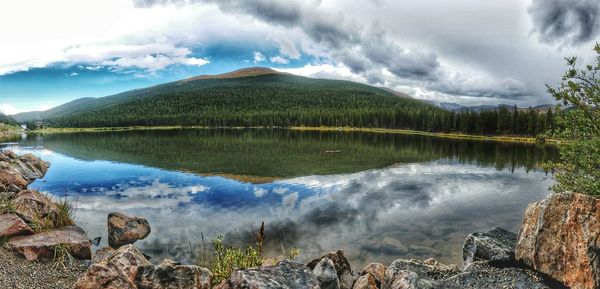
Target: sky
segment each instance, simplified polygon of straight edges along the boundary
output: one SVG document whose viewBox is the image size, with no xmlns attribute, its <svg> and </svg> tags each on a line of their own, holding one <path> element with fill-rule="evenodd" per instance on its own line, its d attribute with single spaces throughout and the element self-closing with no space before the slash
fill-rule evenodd
<svg viewBox="0 0 600 289">
<path fill-rule="evenodd" d="M 545 84 L 557 85 L 566 67 L 564 56 L 578 56 L 583 63 L 594 61 L 593 47 L 600 34 L 600 1 L 592 0 L 308 0 L 3 0 L 0 6 L 0 111 L 10 114 L 26 111 L 47 109 L 81 97 L 100 97 L 202 74 L 218 74 L 245 67 L 268 67 L 309 77 L 344 79 L 395 89 L 421 99 L 470 105 L 507 103 L 525 106 L 553 103 L 552 97 L 547 94 Z"/>
</svg>

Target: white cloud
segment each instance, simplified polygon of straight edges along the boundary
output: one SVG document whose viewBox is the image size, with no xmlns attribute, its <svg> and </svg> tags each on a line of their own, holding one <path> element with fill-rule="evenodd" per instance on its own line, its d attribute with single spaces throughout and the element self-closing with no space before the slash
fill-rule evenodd
<svg viewBox="0 0 600 289">
<path fill-rule="evenodd" d="M 298 50 L 295 45 L 288 37 L 286 33 L 281 32 L 277 33 L 276 33 L 272 36 L 272 40 L 278 45 L 280 54 L 287 57 L 291 59 L 298 59 L 301 57 L 301 53 Z"/>
<path fill-rule="evenodd" d="M 273 56 L 275 57 L 271 57 L 270 60 L 272 63 L 283 64 L 288 64 L 289 62 L 289 60 L 280 56 Z"/>
<path fill-rule="evenodd" d="M 260 52 L 256 51 L 254 53 L 254 62 L 256 63 L 261 62 L 266 60 L 265 56 Z"/>
<path fill-rule="evenodd" d="M 16 114 L 20 112 L 20 110 L 13 106 L 9 104 L 4 103 L 0 103 L 0 113 L 6 114 L 8 115 L 12 115 Z"/>
</svg>

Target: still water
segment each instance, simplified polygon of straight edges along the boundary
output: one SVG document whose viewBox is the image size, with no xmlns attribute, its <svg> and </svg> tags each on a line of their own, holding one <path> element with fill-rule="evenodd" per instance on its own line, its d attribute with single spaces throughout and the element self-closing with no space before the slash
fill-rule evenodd
<svg viewBox="0 0 600 289">
<path fill-rule="evenodd" d="M 152 235 L 136 244 L 154 258 L 167 257 L 190 263 L 203 253 L 203 237 L 206 243 L 223 234 L 227 243 L 248 244 L 261 222 L 265 222 L 268 254 L 275 256 L 296 247 L 301 250 L 300 260 L 304 260 L 339 248 L 344 249 L 356 269 L 372 261 L 388 263 L 397 258 L 436 258 L 443 262 L 461 264 L 462 258 L 461 244 L 469 232 L 488 230 L 496 225 L 517 232 L 528 203 L 544 198 L 553 180 L 538 167 L 542 162 L 557 159 L 557 149 L 553 146 L 444 139 L 424 136 L 348 132 L 303 132 L 283 130 L 201 130 L 167 130 L 31 135 L 5 143 L 0 147 L 21 153 L 32 153 L 52 163 L 48 175 L 29 186 L 69 200 L 76 206 L 75 220 L 91 237 L 102 236 L 102 245 L 106 245 L 106 216 L 111 210 L 146 217 L 152 226 Z"/>
</svg>

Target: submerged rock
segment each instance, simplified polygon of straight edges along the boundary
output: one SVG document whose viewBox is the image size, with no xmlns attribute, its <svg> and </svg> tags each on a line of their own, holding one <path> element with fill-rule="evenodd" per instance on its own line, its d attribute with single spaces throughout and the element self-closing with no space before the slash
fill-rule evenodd
<svg viewBox="0 0 600 289">
<path fill-rule="evenodd" d="M 186 265 L 179 265 L 172 261 L 168 260 L 164 260 L 159 266 L 144 266 L 138 267 L 135 283 L 138 289 L 186 289 L 190 288 L 197 289 L 210 289 L 212 285 L 212 274 L 209 270 L 198 266 Z"/>
<path fill-rule="evenodd" d="M 509 264 L 515 262 L 514 254 L 517 238 L 516 234 L 501 228 L 496 227 L 489 231 L 484 233 L 478 233 L 478 232 L 469 234 L 464 243 L 463 248 L 463 258 L 465 266 L 475 261 L 492 261 L 493 263 L 504 264 Z"/>
<path fill-rule="evenodd" d="M 600 288 L 600 200 L 591 196 L 575 193 L 553 193 L 542 201 L 530 204 L 527 209 L 522 227 L 519 233 L 516 250 L 516 258 L 532 268 L 562 282 L 567 286 L 574 289 L 587 288 Z"/>
<path fill-rule="evenodd" d="M 116 249 L 124 245 L 132 244 L 138 240 L 144 239 L 150 234 L 151 230 L 149 223 L 145 218 L 137 217 L 132 217 L 119 213 L 113 212 L 108 215 L 108 242 L 110 246 Z"/>
<path fill-rule="evenodd" d="M 29 235 L 33 234 L 33 230 L 20 218 L 14 214 L 4 214 L 0 216 L 0 237 L 11 237 L 25 235 Z"/>
<path fill-rule="evenodd" d="M 328 258 L 324 258 L 314 267 L 313 272 L 320 284 L 321 289 L 340 289 L 340 283 L 332 260 Z"/>
<path fill-rule="evenodd" d="M 87 260 L 91 259 L 91 242 L 87 236 L 77 227 L 67 227 L 51 231 L 40 233 L 33 235 L 15 237 L 9 240 L 8 245 L 12 250 L 23 255 L 29 261 L 45 260 L 54 259 L 56 249 L 61 248 L 70 254 L 74 258 Z"/>
<path fill-rule="evenodd" d="M 301 264 L 285 260 L 272 267 L 238 270 L 234 271 L 231 277 L 227 280 L 223 282 L 215 288 L 222 289 L 272 289 L 276 288 L 289 289 L 316 289 L 320 288 L 319 282 L 309 269 Z"/>
<path fill-rule="evenodd" d="M 345 256 L 343 250 L 337 250 L 339 251 L 329 253 L 319 258 L 313 260 L 306 265 L 313 270 L 320 261 L 325 258 L 332 260 L 339 280 L 341 289 L 352 289 L 354 283 L 356 279 L 352 272 L 351 267 L 349 262 Z"/>
</svg>

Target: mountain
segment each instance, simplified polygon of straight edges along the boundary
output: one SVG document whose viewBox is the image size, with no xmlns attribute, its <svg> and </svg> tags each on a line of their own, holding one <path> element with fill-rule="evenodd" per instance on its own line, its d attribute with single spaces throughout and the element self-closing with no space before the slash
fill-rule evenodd
<svg viewBox="0 0 600 289">
<path fill-rule="evenodd" d="M 503 104 L 493 105 L 466 106 L 455 103 L 430 101 L 429 103 L 433 104 L 445 110 L 453 112 L 465 112 L 469 111 L 474 112 L 490 111 L 499 109 L 503 107 L 512 110 L 514 105 Z M 547 112 L 549 108 L 555 110 L 556 105 L 548 104 L 541 105 L 535 106 L 531 108 L 538 113 L 543 113 Z M 516 108 L 520 111 L 526 111 L 530 108 L 521 107 Z"/>
<path fill-rule="evenodd" d="M 61 127 L 108 127 L 142 125 L 147 126 L 172 125 L 229 126 L 297 126 L 301 125 L 314 126 L 324 125 L 368 127 L 398 127 L 419 129 L 423 126 L 422 115 L 442 110 L 434 106 L 411 98 L 406 95 L 363 84 L 347 81 L 308 78 L 279 72 L 266 68 L 249 68 L 218 75 L 204 75 L 100 98 L 82 98 L 46 111 L 24 113 L 13 116 L 20 122 L 43 120 L 48 126 Z"/>
</svg>

